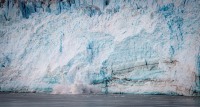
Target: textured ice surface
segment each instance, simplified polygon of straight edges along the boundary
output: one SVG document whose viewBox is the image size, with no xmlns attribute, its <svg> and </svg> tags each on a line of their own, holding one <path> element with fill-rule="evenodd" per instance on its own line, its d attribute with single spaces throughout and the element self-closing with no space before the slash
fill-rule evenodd
<svg viewBox="0 0 200 107">
<path fill-rule="evenodd" d="M 1 8 L 0 13 L 0 91 L 33 92 L 47 92 L 63 94 L 94 93 L 124 93 L 147 94 L 168 94 L 191 95 L 197 95 L 200 89 L 200 1 L 196 0 L 117 0 L 67 0 L 48 2 L 48 0 L 44 3 L 38 2 L 23 2 L 23 0 L 18 3 L 12 3 L 12 0 L 7 0 Z"/>
</svg>

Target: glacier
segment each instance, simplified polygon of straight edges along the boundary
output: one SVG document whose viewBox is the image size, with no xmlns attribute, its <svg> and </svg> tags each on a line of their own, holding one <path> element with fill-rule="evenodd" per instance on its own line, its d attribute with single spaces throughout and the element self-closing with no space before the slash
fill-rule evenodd
<svg viewBox="0 0 200 107">
<path fill-rule="evenodd" d="M 21 92 L 42 92 L 56 94 L 106 93 L 111 93 L 150 94 L 186 95 L 187 96 L 200 95 L 200 89 L 200 0 L 1 0 L 0 7 L 0 91 Z"/>
</svg>

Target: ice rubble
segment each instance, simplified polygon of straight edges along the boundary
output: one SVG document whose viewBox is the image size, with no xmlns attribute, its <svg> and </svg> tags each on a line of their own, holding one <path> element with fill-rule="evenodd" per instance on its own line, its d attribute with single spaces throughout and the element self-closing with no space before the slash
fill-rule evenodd
<svg viewBox="0 0 200 107">
<path fill-rule="evenodd" d="M 43 3 L 39 1 L 34 2 L 19 0 L 17 4 L 12 0 L 6 0 L 6 3 L 1 3 L 0 17 L 0 54 L 0 91 L 33 92 L 47 92 L 63 94 L 94 93 L 124 93 L 147 94 L 167 94 L 190 95 L 197 95 L 200 91 L 200 20 L 200 1 L 196 0 L 103 0 L 55 0 L 51 2 L 47 0 Z"/>
</svg>

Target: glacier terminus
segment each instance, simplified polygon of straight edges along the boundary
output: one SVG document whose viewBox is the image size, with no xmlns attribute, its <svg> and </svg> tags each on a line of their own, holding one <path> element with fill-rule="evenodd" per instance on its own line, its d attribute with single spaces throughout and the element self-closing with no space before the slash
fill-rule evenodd
<svg viewBox="0 0 200 107">
<path fill-rule="evenodd" d="M 193 96 L 200 95 L 200 0 L 1 0 L 0 5 L 0 91 L 5 92 L 40 92 L 56 94 L 108 93 L 152 94 L 163 94 Z"/>
</svg>

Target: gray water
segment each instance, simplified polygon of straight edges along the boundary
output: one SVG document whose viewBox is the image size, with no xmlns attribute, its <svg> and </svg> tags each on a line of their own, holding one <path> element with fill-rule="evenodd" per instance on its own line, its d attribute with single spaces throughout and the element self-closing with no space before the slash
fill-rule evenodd
<svg viewBox="0 0 200 107">
<path fill-rule="evenodd" d="M 135 107 L 139 106 L 152 107 L 189 107 L 200 107 L 200 97 L 194 97 L 176 96 L 156 95 L 122 95 L 72 95 L 53 95 L 49 94 L 21 93 L 0 93 L 0 107 Z"/>
</svg>

